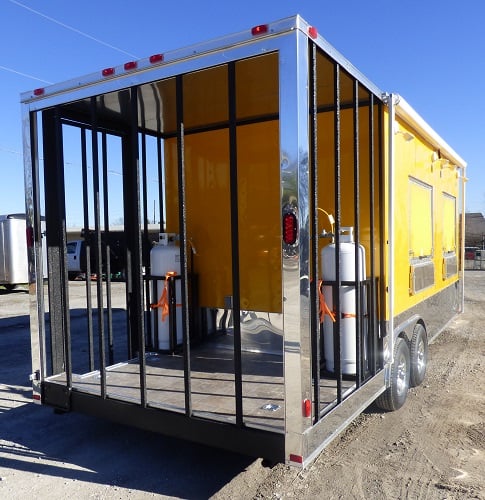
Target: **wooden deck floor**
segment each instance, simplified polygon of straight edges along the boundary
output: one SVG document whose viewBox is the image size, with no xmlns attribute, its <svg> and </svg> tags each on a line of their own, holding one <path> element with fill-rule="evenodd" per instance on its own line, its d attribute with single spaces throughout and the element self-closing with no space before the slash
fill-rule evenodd
<svg viewBox="0 0 485 500">
<path fill-rule="evenodd" d="M 233 352 L 222 344 L 210 344 L 191 350 L 190 368 L 190 377 L 192 408 L 194 416 L 236 424 L 235 387 Z M 242 368 L 243 420 L 245 425 L 275 432 L 284 432 L 285 403 L 284 398 L 283 357 L 277 355 L 242 351 Z M 180 413 L 185 412 L 185 397 L 183 356 L 178 354 L 174 355 L 154 353 L 146 353 L 146 384 L 148 405 Z M 119 363 L 106 368 L 106 389 L 108 397 L 124 401 L 140 403 L 140 366 L 137 359 Z M 99 371 L 82 374 L 73 374 L 73 389 L 97 395 L 101 395 Z M 331 378 L 322 378 L 320 386 L 322 409 L 336 399 L 336 381 Z M 65 373 L 48 378 L 48 381 L 65 384 Z M 352 387 L 354 381 L 344 381 L 344 391 Z"/>
</svg>

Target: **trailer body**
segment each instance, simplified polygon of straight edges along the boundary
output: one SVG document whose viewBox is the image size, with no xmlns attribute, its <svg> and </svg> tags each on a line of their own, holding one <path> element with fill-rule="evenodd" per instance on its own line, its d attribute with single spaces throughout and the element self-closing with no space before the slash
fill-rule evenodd
<svg viewBox="0 0 485 500">
<path fill-rule="evenodd" d="M 26 219 L 26 214 L 7 214 L 5 215 L 0 215 L 0 284 L 10 289 L 20 284 L 27 284 L 29 280 L 28 271 L 27 246 Z"/>
<path fill-rule="evenodd" d="M 31 324 L 33 400 L 66 411 L 81 411 L 189 440 L 303 467 L 373 401 L 390 410 L 402 406 L 410 383 L 418 386 L 425 374 L 428 342 L 463 308 L 463 222 L 465 163 L 399 95 L 383 93 L 319 35 L 316 29 L 297 16 L 195 46 L 106 69 L 100 73 L 23 94 L 27 221 L 34 235 L 34 245 L 29 248 L 29 280 L 32 296 Z M 92 287 L 88 268 L 84 304 L 80 309 L 67 283 L 66 223 L 81 206 L 84 228 L 95 228 L 87 248 L 98 276 L 106 265 L 106 279 Z M 120 210 L 124 221 L 126 282 L 115 284 L 110 279 L 110 247 L 101 243 Z M 47 221 L 48 293 L 44 299 L 39 215 L 43 210 Z M 165 248 L 147 244 L 152 201 Z M 65 167 L 65 158 L 74 151 L 79 155 L 78 171 Z M 48 299 L 50 316 L 44 316 Z"/>
</svg>

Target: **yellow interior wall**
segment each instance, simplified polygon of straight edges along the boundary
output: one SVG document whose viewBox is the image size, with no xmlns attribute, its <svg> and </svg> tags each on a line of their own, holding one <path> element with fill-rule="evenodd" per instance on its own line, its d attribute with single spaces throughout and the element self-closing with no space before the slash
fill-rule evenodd
<svg viewBox="0 0 485 500">
<path fill-rule="evenodd" d="M 239 249 L 240 253 L 241 309 L 274 312 L 282 312 L 282 279 L 280 185 L 279 160 L 279 130 L 278 121 L 271 121 L 242 126 L 237 128 L 238 160 Z"/>
<path fill-rule="evenodd" d="M 318 184 L 318 206 L 335 217 L 336 213 L 334 188 L 335 176 L 334 112 L 322 112 L 317 115 L 317 122 L 318 132 L 317 146 L 319 177 Z M 356 226 L 354 211 L 354 132 L 353 109 L 342 109 L 340 114 L 341 166 L 341 226 Z M 370 273 L 370 204 L 369 133 L 368 123 L 369 113 L 368 107 L 360 107 L 359 112 L 359 199 L 359 207 L 360 241 L 366 251 L 366 274 Z M 376 262 L 379 262 L 379 234 L 378 230 L 379 212 L 379 190 L 376 184 L 373 201 L 376 230 L 375 239 L 375 252 Z M 319 230 L 331 231 L 328 219 L 325 214 L 319 213 Z M 330 239 L 324 238 L 319 240 L 320 249 L 330 243 Z M 379 174 L 376 167 L 375 174 L 376 182 Z M 378 156 L 377 145 L 374 153 Z M 377 275 L 379 275 L 378 266 L 376 266 Z"/>
<path fill-rule="evenodd" d="M 238 61 L 235 65 L 235 99 L 237 120 L 254 120 L 249 124 L 237 126 L 237 168 L 238 224 L 241 309 L 246 310 L 282 312 L 281 243 L 281 202 L 279 164 L 279 103 L 278 54 L 274 52 Z M 224 309 L 224 298 L 233 294 L 231 236 L 229 116 L 229 65 L 220 65 L 183 75 L 184 139 L 184 156 L 186 187 L 187 236 L 196 251 L 191 264 L 198 279 L 200 306 Z M 179 233 L 179 213 L 177 159 L 177 138 L 164 140 L 165 180 L 166 232 Z M 176 98 L 175 81 L 171 79 L 157 87 L 169 101 L 162 105 L 164 124 L 170 124 L 170 130 L 176 127 L 176 110 L 171 101 Z M 209 131 L 200 131 L 200 127 L 214 127 Z"/>
<path fill-rule="evenodd" d="M 240 126 L 237 130 L 239 233 L 239 251 L 241 308 L 247 310 L 282 312 L 281 258 L 281 230 L 279 176 L 279 130 L 277 121 Z M 185 158 L 187 237 L 192 243 L 197 252 L 193 257 L 193 268 L 199 282 L 199 302 L 202 307 L 224 308 L 224 297 L 232 295 L 231 235 L 229 150 L 229 137 L 227 129 L 187 135 L 185 139 Z M 167 232 L 179 233 L 177 163 L 176 139 L 165 140 L 166 190 L 166 223 Z"/>
<path fill-rule="evenodd" d="M 196 252 L 192 259 L 194 272 L 198 277 L 200 306 L 224 308 L 224 296 L 232 295 L 231 241 L 230 234 L 230 213 L 229 142 L 227 130 L 218 130 L 185 136 L 185 149 L 184 153 L 185 165 L 187 239 L 193 243 Z M 179 223 L 176 151 L 176 140 L 166 141 L 166 208 L 167 232 L 179 233 Z"/>
</svg>

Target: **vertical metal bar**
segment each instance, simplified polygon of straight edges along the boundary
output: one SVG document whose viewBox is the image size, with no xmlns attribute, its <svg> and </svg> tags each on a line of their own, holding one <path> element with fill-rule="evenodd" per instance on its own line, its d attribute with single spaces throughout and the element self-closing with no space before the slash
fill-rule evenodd
<svg viewBox="0 0 485 500">
<path fill-rule="evenodd" d="M 353 143 L 354 163 L 353 167 L 354 183 L 354 259 L 355 257 L 354 265 L 355 273 L 354 277 L 355 285 L 355 304 L 356 316 L 355 320 L 356 346 L 356 387 L 360 387 L 362 379 L 363 355 L 363 343 L 362 338 L 363 332 L 361 294 L 362 296 L 360 273 L 362 264 L 365 269 L 365 262 L 360 264 L 360 254 L 359 250 L 360 240 L 360 172 L 359 127 L 359 99 L 358 95 L 359 87 L 359 82 L 354 78 L 353 93 Z"/>
<path fill-rule="evenodd" d="M 167 278 L 168 282 L 168 288 L 169 322 L 169 349 L 172 354 L 175 352 L 177 345 L 177 326 L 176 303 L 176 280 L 172 278 Z"/>
<path fill-rule="evenodd" d="M 55 108 L 42 113 L 42 123 L 44 135 L 43 145 L 44 163 L 46 238 L 48 248 L 49 274 L 49 304 L 52 366 L 54 374 L 65 372 L 67 388 L 72 388 L 71 345 L 68 292 L 65 219 L 66 221 L 62 122 L 59 109 Z"/>
<path fill-rule="evenodd" d="M 84 229 L 84 244 L 86 260 L 86 305 L 87 309 L 88 337 L 89 372 L 94 370 L 94 345 L 93 328 L 92 305 L 91 282 L 91 253 L 90 255 L 91 247 L 89 243 L 89 205 L 88 200 L 89 196 L 88 191 L 87 156 L 87 151 L 86 128 L 81 128 L 81 148 L 82 170 L 82 185 Z"/>
<path fill-rule="evenodd" d="M 98 352 L 100 376 L 101 397 L 106 399 L 106 378 L 105 339 L 104 316 L 103 291 L 102 282 L 102 249 L 100 221 L 100 196 L 99 173 L 99 158 L 98 135 L 96 101 L 96 97 L 91 97 L 92 153 L 93 177 L 93 200 L 96 249 L 95 250 L 97 282 L 96 281 L 97 295 L 98 333 L 98 344 L 99 352 Z"/>
<path fill-rule="evenodd" d="M 157 137 L 157 167 L 158 177 L 159 199 L 159 212 L 160 222 L 159 220 L 160 228 L 160 232 L 164 232 L 164 226 L 165 228 L 164 219 L 164 210 L 163 206 L 164 200 L 164 187 L 163 156 L 163 149 L 162 138 Z M 156 222 L 154 220 L 154 225 Z"/>
<path fill-rule="evenodd" d="M 368 348 L 369 362 L 369 370 L 373 376 L 376 372 L 376 355 L 375 351 L 376 347 L 377 331 L 376 314 L 376 304 L 375 295 L 376 291 L 375 270 L 375 236 L 376 232 L 375 223 L 375 152 L 375 135 L 374 112 L 374 96 L 370 91 L 369 96 L 369 114 L 368 118 L 369 138 L 369 189 L 370 211 L 370 253 L 369 257 L 370 267 L 370 290 L 368 299 L 369 303 L 369 330 L 368 334 L 369 344 Z M 379 211 L 381 209 L 379 204 Z"/>
<path fill-rule="evenodd" d="M 125 166 L 126 183 L 125 188 L 127 199 L 125 206 L 125 228 L 127 244 L 127 255 L 129 254 L 131 279 L 129 292 L 130 326 L 133 340 L 138 352 L 140 391 L 140 406 L 147 407 L 146 361 L 145 352 L 145 340 L 142 274 L 142 248 L 140 225 L 141 212 L 140 207 L 140 177 L 139 154 L 138 111 L 138 87 L 134 86 L 130 88 L 129 101 L 130 131 L 129 142 L 129 161 Z"/>
<path fill-rule="evenodd" d="M 27 232 L 32 231 L 31 235 L 34 240 L 34 246 L 28 246 L 29 297 L 31 353 L 33 378 L 32 379 L 32 398 L 38 401 L 41 397 L 41 383 L 46 375 L 46 336 L 44 290 L 44 275 L 47 270 L 44 266 L 43 253 L 47 251 L 47 245 L 42 244 L 43 232 L 40 203 L 39 160 L 38 128 L 37 113 L 30 112 L 24 104 L 22 118 L 24 130 L 29 130 L 29 136 L 23 135 L 25 200 Z"/>
<path fill-rule="evenodd" d="M 184 110 L 183 79 L 182 75 L 177 75 L 176 81 L 177 132 L 178 174 L 179 204 L 179 220 L 181 263 L 181 272 L 182 278 L 181 282 L 182 304 L 183 351 L 184 361 L 184 381 L 185 403 L 185 412 L 187 416 L 192 416 L 191 381 L 190 352 L 190 322 L 189 318 L 188 285 L 187 244 L 186 198 L 185 168 L 184 119 Z"/>
<path fill-rule="evenodd" d="M 112 325 L 112 311 L 111 288 L 111 245 L 109 227 L 109 223 L 108 170 L 107 143 L 107 136 L 104 131 L 101 136 L 102 140 L 102 159 L 103 181 L 103 197 L 104 219 L 105 253 L 106 295 L 107 320 L 108 338 L 108 359 L 110 365 L 114 363 L 113 328 Z"/>
<path fill-rule="evenodd" d="M 341 288 L 340 255 L 341 206 L 341 131 L 340 86 L 340 65 L 335 62 L 334 69 L 334 104 L 335 108 L 334 117 L 335 176 L 334 190 L 335 196 L 335 210 L 336 214 L 335 221 L 335 264 L 336 276 L 333 301 L 336 313 L 336 321 L 334 324 L 334 366 L 337 382 L 337 401 L 339 404 L 342 400 L 342 377 L 341 354 L 341 309 L 340 292 Z"/>
<path fill-rule="evenodd" d="M 236 425 L 243 426 L 243 407 L 242 374 L 241 332 L 240 319 L 241 315 L 240 304 L 240 281 L 239 258 L 239 229 L 237 163 L 237 144 L 236 101 L 236 70 L 235 63 L 231 62 L 228 67 L 229 123 L 230 172 L 231 228 L 232 286 L 233 284 L 232 297 L 232 302 L 234 322 L 233 330 L 234 336 L 234 361 L 235 391 Z"/>
<path fill-rule="evenodd" d="M 314 422 L 319 421 L 320 411 L 320 328 L 318 286 L 319 278 L 318 241 L 318 174 L 317 125 L 317 49 L 315 43 L 310 43 L 310 69 L 309 79 L 310 87 L 309 91 L 310 105 L 310 150 L 311 154 L 310 173 L 310 184 L 312 205 L 311 207 L 312 221 L 310 259 L 311 262 L 310 267 L 313 271 L 313 275 L 310 282 L 311 326 L 311 350 L 313 386 Z"/>
<path fill-rule="evenodd" d="M 381 248 L 387 248 L 385 244 L 385 214 L 383 209 L 385 197 L 384 166 L 383 135 L 384 135 L 383 112 L 383 104 L 379 101 L 378 108 L 378 130 L 377 134 L 379 139 L 378 148 L 379 195 L 380 219 L 379 223 L 380 233 Z M 382 325 L 380 329 L 380 337 L 386 336 L 386 317 L 385 310 L 386 306 L 385 255 L 386 251 L 380 251 L 380 270 L 379 274 L 381 278 L 380 285 L 379 304 L 380 302 L 380 325 Z M 377 344 L 374 349 L 377 356 Z"/>
<path fill-rule="evenodd" d="M 141 185 L 143 186 L 142 194 L 143 216 L 143 229 L 142 252 L 142 263 L 148 269 L 150 247 L 149 243 L 148 220 L 148 202 L 147 197 L 148 193 L 147 180 L 147 159 L 146 134 L 142 131 L 141 136 L 142 175 L 142 181 Z M 150 284 L 148 280 L 145 280 L 144 285 L 145 300 L 144 303 L 145 310 L 150 311 Z M 146 325 L 147 333 L 147 345 L 152 346 L 152 326 L 151 321 L 148 321 Z"/>
</svg>

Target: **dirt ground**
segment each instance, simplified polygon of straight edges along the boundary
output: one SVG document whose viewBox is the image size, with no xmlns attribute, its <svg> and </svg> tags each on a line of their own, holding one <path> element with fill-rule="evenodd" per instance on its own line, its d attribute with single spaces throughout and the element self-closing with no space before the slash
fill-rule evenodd
<svg viewBox="0 0 485 500">
<path fill-rule="evenodd" d="M 27 302 L 26 293 L 0 294 L 0 478 L 0 498 L 11 499 L 32 498 L 121 499 L 167 498 L 262 499 L 297 498 L 362 499 L 485 499 L 485 272 L 466 271 L 466 313 L 457 317 L 430 347 L 430 358 L 427 376 L 422 386 L 411 389 L 405 406 L 395 413 L 384 413 L 371 406 L 303 472 L 280 464 L 271 469 L 263 467 L 261 461 L 143 432 L 75 414 L 54 415 L 50 409 L 32 405 L 26 375 L 29 369 L 29 338 L 27 316 L 8 314 L 16 300 Z M 6 335 L 16 338 L 16 349 L 8 349 Z"/>
</svg>

